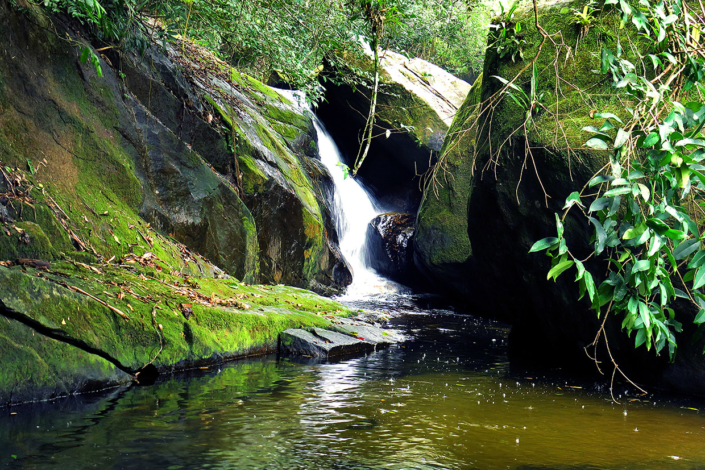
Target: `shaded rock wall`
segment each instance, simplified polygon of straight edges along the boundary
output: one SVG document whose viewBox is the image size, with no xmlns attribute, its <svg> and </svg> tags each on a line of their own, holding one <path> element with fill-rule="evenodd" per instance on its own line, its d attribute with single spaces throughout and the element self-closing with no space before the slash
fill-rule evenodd
<svg viewBox="0 0 705 470">
<path fill-rule="evenodd" d="M 421 197 L 419 176 L 427 170 L 442 146 L 445 135 L 457 110 L 461 105 L 470 88 L 468 84 L 436 66 L 420 59 L 409 60 L 399 54 L 385 50 L 381 56 L 380 89 L 378 100 L 377 123 L 369 155 L 360 170 L 359 177 L 388 210 L 404 212 L 416 211 Z M 341 149 L 347 164 L 352 167 L 359 148 L 359 141 L 370 107 L 371 90 L 361 87 L 356 89 L 343 85 L 329 85 L 326 92 L 326 101 L 318 108 L 318 114 Z M 351 56 L 345 59 L 363 70 L 372 71 L 372 62 L 369 57 L 361 61 Z M 392 131 L 388 138 L 384 135 L 386 128 Z"/>
<path fill-rule="evenodd" d="M 419 212 L 415 245 L 417 265 L 438 286 L 449 286 L 448 291 L 490 317 L 500 318 L 512 323 L 510 345 L 515 358 L 597 371 L 583 348 L 592 343 L 601 323 L 585 299 L 578 301 L 578 286 L 569 272 L 555 282 L 545 280 L 551 260 L 543 254 L 528 254 L 530 247 L 539 239 L 555 235 L 555 213 L 561 213 L 566 196 L 583 186 L 607 161 L 607 153 L 586 149 L 583 127 L 596 124 L 589 116 L 592 109 L 626 115 L 608 80 L 593 71 L 599 69 L 599 57 L 594 54 L 605 40 L 599 29 L 620 32 L 618 17 L 603 13 L 594 27 L 567 59 L 556 60 L 556 47 L 546 46 L 537 62 L 538 90 L 551 113 L 535 112 L 528 133 L 521 128 L 527 112 L 507 97 L 490 111 L 485 106 L 503 84 L 492 76 L 513 78 L 527 66 L 526 62 L 512 62 L 510 58 L 500 59 L 491 46 L 487 53 L 480 98 L 470 94 L 444 147 L 452 178 L 442 184 L 437 196 L 428 187 Z M 633 379 L 701 395 L 705 381 L 705 362 L 702 355 L 702 340 L 692 342 L 692 327 L 678 335 L 679 351 L 675 365 L 643 348 L 635 350 L 633 341 L 621 331 L 621 319 L 611 315 L 605 324 L 612 354 Z M 542 27 L 571 46 L 577 43 L 580 30 L 569 22 L 569 15 L 559 13 L 563 8 L 579 6 L 573 2 L 543 5 L 538 15 Z M 571 252 L 584 259 L 592 252 L 589 242 L 591 231 L 585 219 L 572 214 L 564 221 Z M 525 58 L 535 57 L 541 37 L 534 26 L 533 10 L 518 11 L 514 20 L 522 22 L 522 38 L 526 40 Z M 531 81 L 531 67 L 522 72 L 516 83 L 528 93 Z M 677 319 L 687 325 L 692 319 L 692 312 L 679 308 Z M 598 350 L 603 366 L 611 373 L 605 349 Z M 590 260 L 592 272 L 602 272 L 600 261 Z M 624 51 L 628 58 L 638 60 L 632 51 Z M 638 38 L 630 37 L 638 47 Z M 476 120 L 479 110 L 485 112 Z"/>
</svg>

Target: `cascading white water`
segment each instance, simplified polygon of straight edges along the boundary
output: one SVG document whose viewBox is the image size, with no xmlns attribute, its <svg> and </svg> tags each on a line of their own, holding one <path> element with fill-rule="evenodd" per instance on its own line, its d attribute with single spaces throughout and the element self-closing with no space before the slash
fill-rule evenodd
<svg viewBox="0 0 705 470">
<path fill-rule="evenodd" d="M 357 299 L 378 294 L 394 293 L 405 290 L 401 285 L 380 276 L 366 264 L 366 233 L 369 222 L 383 211 L 374 202 L 372 197 L 354 177 L 346 177 L 342 167 L 343 160 L 338 148 L 320 120 L 313 114 L 313 121 L 318 137 L 318 147 L 321 161 L 333 178 L 334 186 L 334 203 L 332 209 L 340 242 L 340 249 L 353 274 L 353 282 L 347 289 L 343 299 Z M 299 105 L 303 104 L 301 92 L 284 90 L 277 90 Z"/>
<path fill-rule="evenodd" d="M 346 297 L 357 298 L 375 294 L 397 292 L 399 286 L 395 283 L 378 275 L 366 264 L 366 233 L 369 222 L 383 211 L 374 204 L 371 196 L 356 179 L 349 177 L 345 178 L 345 174 L 339 163 L 342 163 L 342 157 L 336 145 L 322 123 L 314 117 L 314 123 L 318 136 L 318 145 L 321 161 L 326 167 L 333 178 L 335 190 L 334 212 L 337 229 L 340 240 L 340 248 L 353 273 L 353 281 L 346 291 Z"/>
</svg>

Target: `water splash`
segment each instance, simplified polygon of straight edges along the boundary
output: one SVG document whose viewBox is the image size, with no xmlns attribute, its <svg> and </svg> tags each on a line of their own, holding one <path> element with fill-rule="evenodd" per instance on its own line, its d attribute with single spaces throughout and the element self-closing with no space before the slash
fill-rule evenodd
<svg viewBox="0 0 705 470">
<path fill-rule="evenodd" d="M 378 215 L 384 212 L 382 208 L 376 204 L 372 196 L 356 178 L 346 177 L 342 167 L 343 159 L 337 146 L 321 121 L 313 114 L 313 123 L 318 136 L 318 147 L 321 161 L 331 174 L 334 184 L 334 198 L 332 212 L 340 242 L 340 249 L 353 274 L 353 281 L 340 300 L 352 300 L 382 294 L 404 293 L 408 289 L 377 274 L 366 262 L 366 233 L 369 222 Z M 305 104 L 301 92 L 285 90 L 277 90 L 303 108 Z"/>
</svg>

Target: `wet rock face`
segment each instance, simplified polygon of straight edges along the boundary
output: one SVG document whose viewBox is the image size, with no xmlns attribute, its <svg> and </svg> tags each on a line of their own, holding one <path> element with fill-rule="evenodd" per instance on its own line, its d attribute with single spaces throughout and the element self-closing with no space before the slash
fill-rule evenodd
<svg viewBox="0 0 705 470">
<path fill-rule="evenodd" d="M 202 62 L 201 52 L 187 45 L 183 54 L 181 48 L 149 48 L 144 57 L 126 57 L 120 62 L 125 74 L 125 83 L 140 103 L 149 109 L 159 126 L 169 130 L 175 139 L 181 140 L 208 162 L 238 194 L 254 219 L 246 227 L 256 233 L 258 264 L 249 271 L 248 281 L 293 285 L 332 295 L 347 284 L 347 267 L 338 249 L 336 236 L 327 206 L 332 182 L 327 170 L 317 161 L 316 135 L 310 115 L 296 103 L 265 85 L 235 71 L 227 77 Z M 223 219 L 225 226 L 242 219 L 236 211 L 230 219 Z M 242 251 L 234 245 L 229 256 L 235 256 Z"/>
<path fill-rule="evenodd" d="M 416 273 L 413 256 L 413 244 L 415 216 L 407 213 L 386 213 L 378 216 L 369 223 L 367 231 L 367 261 L 369 265 L 380 273 L 400 282 L 408 284 L 413 281 Z"/>
</svg>

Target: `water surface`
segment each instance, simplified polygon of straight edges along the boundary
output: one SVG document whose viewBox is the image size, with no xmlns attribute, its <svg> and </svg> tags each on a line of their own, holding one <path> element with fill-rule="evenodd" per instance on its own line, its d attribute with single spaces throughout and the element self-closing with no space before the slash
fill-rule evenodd
<svg viewBox="0 0 705 470">
<path fill-rule="evenodd" d="M 564 376 L 559 380 L 510 368 L 506 356 L 506 330 L 502 325 L 441 311 L 426 313 L 412 311 L 394 322 L 413 339 L 403 345 L 363 357 L 323 364 L 303 364 L 270 356 L 165 379 L 156 385 L 11 408 L 0 415 L 0 465 L 4 468 L 61 468 L 142 469 L 146 468 L 281 469 L 618 469 L 705 468 L 705 422 L 700 413 L 701 402 L 684 399 L 622 397 L 623 404 L 616 404 L 596 384 Z"/>
</svg>

